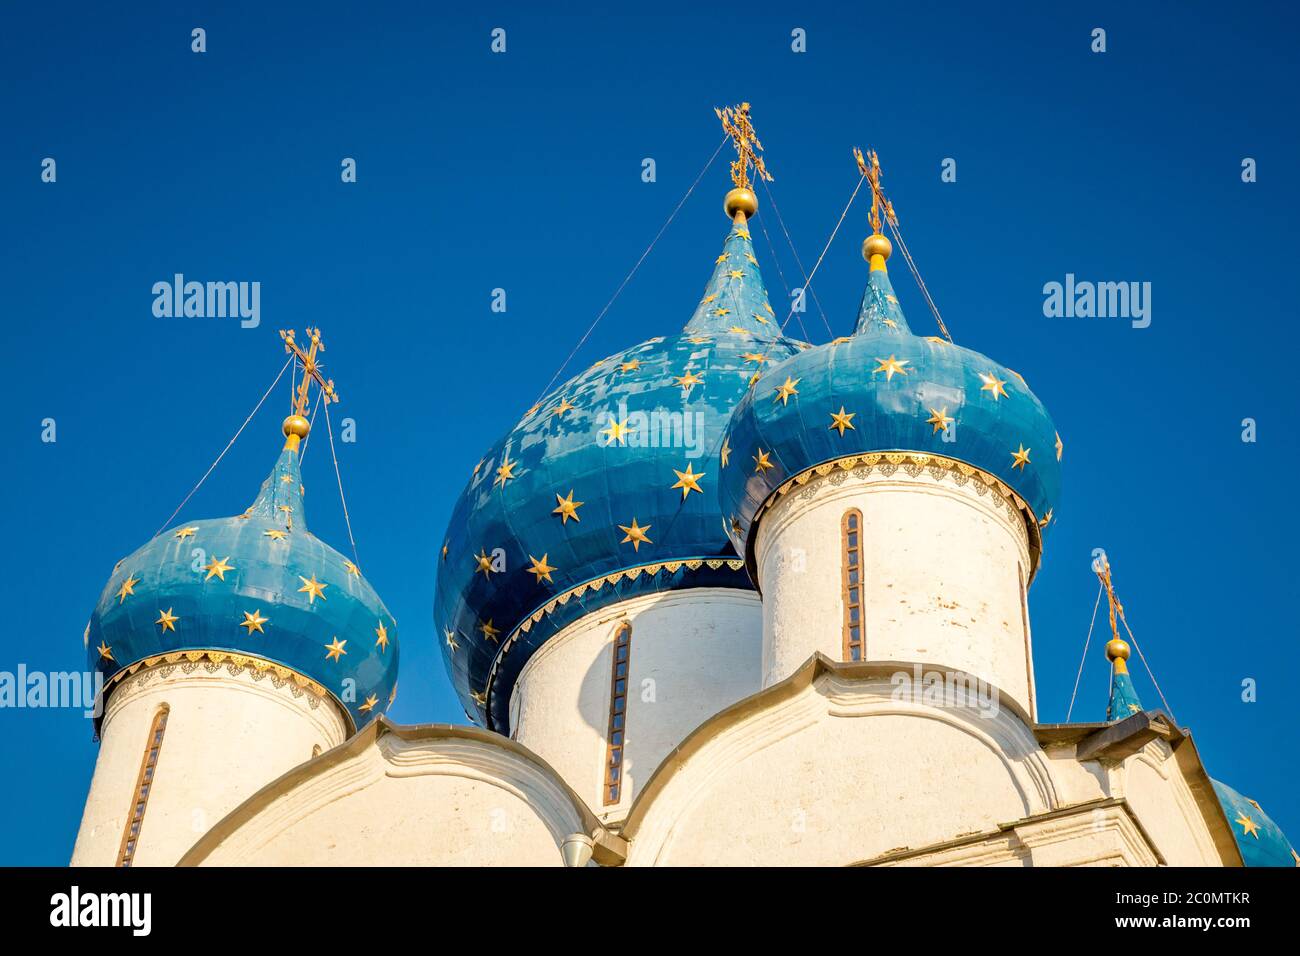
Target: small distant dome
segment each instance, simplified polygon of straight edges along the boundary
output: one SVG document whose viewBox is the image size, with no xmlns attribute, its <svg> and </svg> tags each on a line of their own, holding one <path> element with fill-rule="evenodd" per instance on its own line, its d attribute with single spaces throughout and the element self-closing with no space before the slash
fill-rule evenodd
<svg viewBox="0 0 1300 956">
<path fill-rule="evenodd" d="M 142 665 L 200 660 L 187 654 L 205 653 L 209 662 L 246 658 L 276 673 L 312 682 L 333 696 L 358 728 L 378 716 L 390 706 L 399 667 L 395 620 L 356 566 L 307 530 L 296 441 L 283 450 L 253 505 L 241 516 L 187 522 L 162 533 L 118 563 L 94 610 L 86 634 L 89 664 L 103 673 L 107 688 Z M 297 434 L 292 416 L 284 425 L 286 435 Z"/>
<path fill-rule="evenodd" d="M 1006 493 L 1026 521 L 1035 569 L 1041 553 L 1042 532 L 1050 526 L 1060 488 L 1061 443 L 1047 411 L 1019 374 L 976 352 L 934 336 L 923 338 L 911 333 L 881 258 L 874 258 L 854 335 L 802 352 L 780 364 L 768 367 L 732 415 L 726 437 L 733 454 L 720 482 L 721 508 L 733 530 L 732 541 L 754 570 L 752 549 L 755 520 L 785 484 L 817 467 L 835 462 L 851 468 L 856 456 L 894 453 L 919 455 L 899 464 L 938 461 L 975 469 Z M 883 258 L 888 239 L 872 236 L 864 251 Z"/>
<path fill-rule="evenodd" d="M 445 665 L 468 715 L 496 729 L 508 727 L 508 702 L 517 675 L 540 646 L 572 620 L 640 593 L 699 587 L 753 588 L 729 541 L 717 500 L 720 462 L 729 456 L 721 430 L 760 368 L 793 355 L 807 345 L 781 336 L 743 217 L 734 222 L 694 316 L 680 334 L 650 339 L 602 360 L 554 390 L 488 449 L 456 504 L 439 555 L 435 613 Z"/>
<path fill-rule="evenodd" d="M 1230 787 L 1216 780 L 1211 780 L 1215 793 L 1224 812 L 1245 865 L 1252 867 L 1300 867 L 1300 857 L 1283 832 L 1255 801 L 1245 797 Z"/>
</svg>

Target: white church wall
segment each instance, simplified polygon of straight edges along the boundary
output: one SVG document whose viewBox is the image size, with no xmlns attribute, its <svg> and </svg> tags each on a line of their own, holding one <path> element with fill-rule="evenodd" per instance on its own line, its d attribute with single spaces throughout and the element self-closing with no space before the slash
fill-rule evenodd
<svg viewBox="0 0 1300 956">
<path fill-rule="evenodd" d="M 969 673 L 999 687 L 1025 710 L 1034 715 L 1032 660 L 1027 607 L 1022 606 L 1022 577 L 1027 591 L 1030 562 L 1027 531 L 1019 512 L 976 476 L 966 477 L 955 471 L 923 472 L 913 478 L 901 468 L 888 475 L 863 466 L 849 471 L 835 470 L 787 493 L 760 520 L 756 552 L 763 597 L 763 684 L 768 687 L 790 675 L 816 651 L 834 660 L 845 660 L 842 519 L 849 508 L 861 510 L 865 660 L 917 661 Z"/>
<path fill-rule="evenodd" d="M 889 676 L 852 679 L 823 671 L 811 684 L 806 681 L 818 670 L 810 664 L 791 681 L 737 706 L 699 730 L 651 783 L 630 816 L 623 834 L 632 841 L 628 865 L 841 865 L 865 861 L 904 848 L 919 849 L 1055 808 L 1058 800 L 1046 758 L 1020 717 L 1007 707 L 986 718 L 970 707 L 941 708 L 895 698 Z"/>
<path fill-rule="evenodd" d="M 1175 758 L 1168 744 L 1163 741 L 1154 741 L 1112 771 L 1115 781 L 1114 790 L 1124 795 L 1144 828 L 1169 865 L 1178 866 L 1220 866 L 1224 863 L 1217 849 L 1203 812 L 1193 793 L 1183 769 Z"/>
<path fill-rule="evenodd" d="M 280 779 L 239 808 L 185 858 L 184 865 L 356 866 L 361 865 L 437 866 L 563 866 L 561 846 L 572 833 L 603 835 L 597 820 L 555 774 L 523 749 L 501 737 L 476 729 L 434 725 L 367 734 Z"/>
<path fill-rule="evenodd" d="M 172 865 L 207 830 L 252 793 L 287 770 L 312 758 L 314 748 L 329 749 L 346 739 L 347 724 L 335 703 L 265 672 L 257 676 L 247 670 L 204 662 L 166 665 L 141 670 L 112 691 L 102 723 L 100 750 L 71 863 L 75 865 L 116 866 L 126 824 L 136 803 L 136 788 L 154 719 L 161 707 L 168 707 L 166 727 L 146 805 L 133 866 Z"/>
<path fill-rule="evenodd" d="M 604 608 L 575 622 L 548 641 L 524 667 L 513 691 L 511 713 L 515 716 L 512 736 L 547 761 L 604 820 L 621 819 L 645 782 L 668 753 L 703 720 L 759 689 L 761 611 L 756 593 L 734 589 L 698 588 L 636 597 Z M 616 631 L 625 620 L 632 625 L 623 787 L 617 804 L 605 806 L 603 789 L 611 693 L 612 656 Z"/>
</svg>

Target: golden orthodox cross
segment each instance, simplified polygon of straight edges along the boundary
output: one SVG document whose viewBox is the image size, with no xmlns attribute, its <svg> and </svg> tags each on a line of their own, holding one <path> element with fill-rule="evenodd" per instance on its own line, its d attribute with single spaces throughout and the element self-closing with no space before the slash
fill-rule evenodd
<svg viewBox="0 0 1300 956">
<path fill-rule="evenodd" d="M 896 227 L 898 222 L 891 203 L 884 193 L 880 183 L 881 172 L 877 154 L 874 150 L 868 150 L 865 159 L 861 150 L 855 147 L 853 152 L 861 175 L 867 179 L 872 191 L 872 201 L 870 220 L 874 233 L 881 234 L 881 212 L 883 209 L 885 220 Z"/>
<path fill-rule="evenodd" d="M 715 108 L 715 113 L 722 123 L 724 130 L 731 138 L 737 153 L 737 159 L 730 164 L 732 182 L 737 188 L 750 189 L 749 168 L 754 168 L 756 178 L 771 182 L 773 178 L 767 170 L 762 157 L 758 154 L 764 149 L 754 131 L 749 113 L 751 108 L 749 102 L 743 102 L 735 107 Z"/>
<path fill-rule="evenodd" d="M 293 330 L 281 330 L 280 335 L 285 343 L 285 350 L 296 358 L 304 373 L 295 394 L 293 414 L 306 417 L 310 384 L 314 380 L 322 392 L 323 399 L 327 404 L 331 401 L 337 402 L 339 398 L 335 389 L 333 379 L 326 380 L 321 373 L 317 355 L 324 350 L 319 328 L 309 328 L 305 330 L 310 337 L 310 345 L 306 352 L 296 343 Z"/>
</svg>

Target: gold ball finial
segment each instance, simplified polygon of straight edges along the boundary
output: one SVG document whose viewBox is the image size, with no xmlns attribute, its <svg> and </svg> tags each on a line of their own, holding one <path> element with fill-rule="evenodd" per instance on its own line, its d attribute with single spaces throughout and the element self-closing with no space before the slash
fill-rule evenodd
<svg viewBox="0 0 1300 956">
<path fill-rule="evenodd" d="M 1127 642 L 1118 638 L 1114 638 L 1108 641 L 1105 648 L 1107 657 L 1112 662 L 1117 659 L 1126 661 L 1130 655 L 1130 648 Z"/>
<path fill-rule="evenodd" d="M 863 258 L 870 263 L 873 256 L 879 255 L 886 261 L 892 253 L 892 245 L 887 237 L 879 233 L 874 233 L 865 240 L 862 247 Z"/>
<path fill-rule="evenodd" d="M 298 415 L 292 415 L 283 420 L 282 426 L 282 431 L 286 437 L 295 436 L 300 440 L 307 437 L 310 430 L 310 423 L 305 417 Z"/>
<path fill-rule="evenodd" d="M 736 187 L 727 193 L 724 202 L 724 209 L 728 218 L 735 220 L 737 213 L 743 214 L 747 220 L 752 218 L 757 210 L 758 202 L 757 197 L 753 190 L 745 187 Z"/>
</svg>

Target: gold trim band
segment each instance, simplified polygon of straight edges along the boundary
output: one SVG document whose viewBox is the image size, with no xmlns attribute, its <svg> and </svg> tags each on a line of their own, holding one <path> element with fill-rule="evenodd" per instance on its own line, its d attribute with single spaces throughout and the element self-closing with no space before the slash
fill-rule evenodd
<svg viewBox="0 0 1300 956">
<path fill-rule="evenodd" d="M 105 693 L 116 684 L 141 670 L 161 665 L 185 662 L 198 663 L 205 660 L 215 664 L 233 664 L 260 673 L 269 672 L 282 680 L 291 681 L 300 687 L 324 697 L 334 697 L 332 693 L 315 681 L 283 665 L 256 656 L 243 653 L 206 649 L 170 652 L 143 658 L 119 670 L 104 684 Z"/>
<path fill-rule="evenodd" d="M 718 570 L 725 566 L 732 571 L 745 572 L 745 561 L 740 558 L 693 558 L 653 562 L 613 572 L 576 586 L 550 600 L 516 625 L 502 643 L 492 663 L 482 694 L 483 704 L 489 727 L 492 723 L 491 711 L 489 702 L 495 677 L 500 663 L 510 648 L 522 635 L 530 632 L 533 625 L 553 613 L 556 607 L 565 605 L 571 598 L 581 596 L 588 591 L 598 591 L 607 584 L 614 584 L 621 580 L 635 580 L 645 574 L 653 576 L 665 571 L 671 574 L 685 567 L 688 571 L 696 571 L 706 566 L 711 570 Z"/>
</svg>

